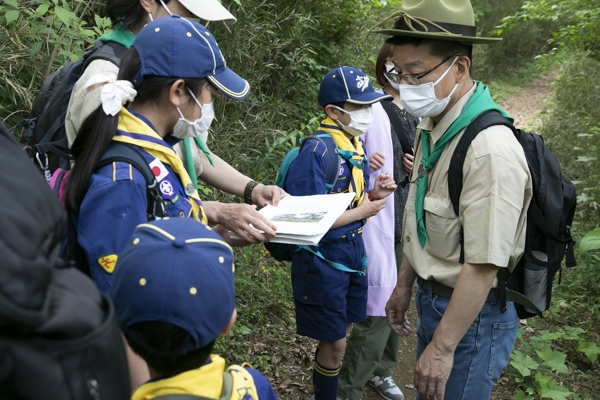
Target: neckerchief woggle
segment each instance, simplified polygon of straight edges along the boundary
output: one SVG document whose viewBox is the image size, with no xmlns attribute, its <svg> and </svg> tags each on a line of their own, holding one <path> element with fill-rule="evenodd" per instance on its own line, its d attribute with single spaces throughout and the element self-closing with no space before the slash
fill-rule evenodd
<svg viewBox="0 0 600 400">
<path fill-rule="evenodd" d="M 168 164 L 178 176 L 182 184 L 186 194 L 190 197 L 189 201 L 192 207 L 192 217 L 197 220 L 205 224 L 208 222 L 195 186 L 193 184 L 181 161 L 174 151 L 153 129 L 140 119 L 133 115 L 126 108 L 122 108 L 119 114 L 118 128 L 118 134 L 113 137 L 113 141 L 121 142 L 131 144 L 141 148 L 164 163 Z"/>
<path fill-rule="evenodd" d="M 496 110 L 513 123 L 513 118 L 509 116 L 506 112 L 496 105 L 490 96 L 488 88 L 480 82 L 476 81 L 476 89 L 459 116 L 448 128 L 436 143 L 432 151 L 430 151 L 430 132 L 422 129 L 420 131 L 420 138 L 422 150 L 421 164 L 423 168 L 423 172 L 416 181 L 416 194 L 415 205 L 417 228 L 417 233 L 421 249 L 425 245 L 427 238 L 424 209 L 424 199 L 427 188 L 428 174 L 433 168 L 440 157 L 447 143 L 463 129 L 469 125 L 478 115 L 488 110 Z"/>
<path fill-rule="evenodd" d="M 353 166 L 352 170 L 351 187 L 355 195 L 351 208 L 355 208 L 362 203 L 365 193 L 365 182 L 363 172 L 363 167 L 365 164 L 365 155 L 364 150 L 358 138 L 354 136 L 352 139 L 348 139 L 342 130 L 335 123 L 331 118 L 326 118 L 321 124 L 319 129 L 326 132 L 331 135 L 338 148 L 338 154 Z"/>
</svg>

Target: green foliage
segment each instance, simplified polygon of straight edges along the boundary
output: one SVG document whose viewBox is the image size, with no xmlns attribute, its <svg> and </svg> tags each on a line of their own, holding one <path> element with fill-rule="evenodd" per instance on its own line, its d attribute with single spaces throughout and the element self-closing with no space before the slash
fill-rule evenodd
<svg viewBox="0 0 600 400">
<path fill-rule="evenodd" d="M 558 28 L 548 42 L 553 47 L 550 54 L 554 55 L 558 52 L 564 51 L 564 56 L 571 57 L 573 51 L 580 52 L 588 52 L 595 58 L 600 58 L 600 44 L 597 36 L 600 29 L 600 4 L 595 0 L 546 0 L 544 1 L 526 1 L 519 11 L 503 19 L 498 27 L 497 32 L 521 24 L 526 21 L 546 21 L 558 23 Z"/>
<path fill-rule="evenodd" d="M 267 261 L 267 250 L 261 246 L 236 249 L 235 254 L 235 266 L 237 309 L 238 314 L 237 321 L 229 335 L 216 341 L 215 353 L 222 355 L 230 363 L 248 361 L 257 368 L 264 372 L 274 372 L 273 358 L 281 359 L 288 351 L 287 341 L 282 340 L 283 331 L 290 331 L 291 323 L 290 314 L 293 314 L 289 265 L 270 265 Z"/>
<path fill-rule="evenodd" d="M 49 0 L 5 0 L 0 6 L 0 64 L 0 118 L 5 119 L 8 126 L 12 126 L 28 114 L 34 96 L 45 77 L 69 61 L 78 59 L 103 31 L 111 26 L 108 19 L 98 17 L 95 12 L 99 7 L 100 1 L 66 0 L 61 2 Z"/>
<path fill-rule="evenodd" d="M 524 21 L 506 28 L 501 31 L 494 28 L 508 15 L 517 12 L 523 4 L 523 0 L 506 0 L 501 2 L 493 0 L 474 0 L 473 4 L 479 30 L 482 36 L 498 36 L 502 38 L 501 42 L 483 46 L 474 46 L 472 75 L 487 84 L 499 81 L 504 85 L 523 88 L 523 79 L 531 75 L 523 76 L 523 69 L 528 67 L 535 57 L 550 50 L 547 40 L 552 36 L 552 32 L 559 27 L 556 21 L 541 20 L 535 19 Z"/>
<path fill-rule="evenodd" d="M 596 362 L 597 356 L 600 348 L 585 339 L 591 336 L 596 332 L 586 332 L 584 329 L 561 325 L 554 325 L 552 331 L 546 330 L 536 331 L 536 320 L 531 326 L 518 332 L 517 341 L 518 350 L 514 350 L 511 356 L 508 371 L 509 377 L 519 385 L 512 399 L 526 399 L 530 400 L 547 398 L 554 399 L 580 399 L 579 394 L 571 391 L 559 383 L 566 377 L 577 370 L 577 366 L 568 361 L 568 357 L 575 360 L 578 354 L 584 354 L 592 365 Z M 560 351 L 554 348 L 560 343 Z"/>
<path fill-rule="evenodd" d="M 299 138 L 311 133 L 310 129 L 316 128 L 322 112 L 316 101 L 320 80 L 327 71 L 339 64 L 353 65 L 372 75 L 374 68 L 374 59 L 385 37 L 378 35 L 367 35 L 367 29 L 399 2 L 376 3 L 363 0 L 333 0 L 325 2 L 320 0 L 267 2 L 251 0 L 236 4 L 224 2 L 238 18 L 236 25 L 208 24 L 218 40 L 229 66 L 251 83 L 251 96 L 243 102 L 237 103 L 220 98 L 215 104 L 217 117 L 209 145 L 218 154 L 243 173 L 256 179 L 272 183 L 284 154 L 296 145 Z"/>
<path fill-rule="evenodd" d="M 581 241 L 579 247 L 579 257 L 584 252 L 600 249 L 600 227 L 586 234 Z"/>
</svg>

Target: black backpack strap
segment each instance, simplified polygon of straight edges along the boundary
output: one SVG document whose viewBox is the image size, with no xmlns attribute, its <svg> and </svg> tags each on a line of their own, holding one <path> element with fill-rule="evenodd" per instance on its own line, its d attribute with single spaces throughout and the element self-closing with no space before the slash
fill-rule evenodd
<svg viewBox="0 0 600 400">
<path fill-rule="evenodd" d="M 299 152 L 300 153 L 306 142 L 312 139 L 322 143 L 327 147 L 326 177 L 326 183 L 328 187 L 327 193 L 329 193 L 337 181 L 341 164 L 341 160 L 337 150 L 337 145 L 331 135 L 324 131 L 318 130 L 312 134 L 304 138 L 304 139 L 300 145 Z"/>
<path fill-rule="evenodd" d="M 459 203 L 463 182 L 463 169 L 465 156 L 471 143 L 480 132 L 492 126 L 499 125 L 503 125 L 509 127 L 518 139 L 518 133 L 512 124 L 499 112 L 495 110 L 488 110 L 477 116 L 467 127 L 455 149 L 451 159 L 448 174 L 448 183 L 450 199 L 456 215 L 459 216 Z M 506 283 L 508 279 L 508 270 L 505 268 L 500 268 L 498 272 L 498 301 L 503 313 L 506 309 Z M 461 248 L 460 253 L 459 262 L 464 264 L 464 232 L 461 225 L 460 240 L 460 244 Z"/>
<path fill-rule="evenodd" d="M 466 154 L 471 143 L 478 134 L 483 130 L 495 125 L 504 125 L 510 128 L 516 133 L 514 126 L 501 114 L 495 110 L 488 110 L 477 116 L 467 127 L 455 149 L 452 156 L 448 172 L 448 181 L 449 195 L 455 214 L 459 216 L 459 203 L 463 182 L 463 167 Z M 464 263 L 464 233 L 461 226 L 460 244 L 461 248 L 459 263 Z"/>
<path fill-rule="evenodd" d="M 385 100 L 380 102 L 380 103 L 387 114 L 395 132 L 401 144 L 402 149 L 405 154 L 413 154 L 412 148 L 406 135 L 401 125 L 400 119 L 397 114 L 393 111 L 392 104 L 391 106 L 392 101 Z"/>
<path fill-rule="evenodd" d="M 116 162 L 124 162 L 130 164 L 135 168 L 143 175 L 146 182 L 146 188 L 148 203 L 147 215 L 148 222 L 165 216 L 164 202 L 154 175 L 145 158 L 131 145 L 118 142 L 111 142 L 111 143 L 99 162 L 97 168 Z"/>
<path fill-rule="evenodd" d="M 517 135 L 515 128 L 502 114 L 495 110 L 488 110 L 477 116 L 468 126 L 458 143 L 451 158 L 448 174 L 448 179 L 449 195 L 456 215 L 459 216 L 459 202 L 463 181 L 463 170 L 464 160 L 468 149 L 471 143 L 480 132 L 492 126 L 499 125 L 504 125 L 510 128 Z"/>
<path fill-rule="evenodd" d="M 128 50 L 128 49 L 121 45 L 117 43 L 113 42 L 103 42 L 99 40 L 94 44 L 92 49 L 84 56 L 84 64 L 82 69 L 82 73 L 91 62 L 99 59 L 109 61 L 118 66 L 120 65 L 120 60 Z"/>
</svg>

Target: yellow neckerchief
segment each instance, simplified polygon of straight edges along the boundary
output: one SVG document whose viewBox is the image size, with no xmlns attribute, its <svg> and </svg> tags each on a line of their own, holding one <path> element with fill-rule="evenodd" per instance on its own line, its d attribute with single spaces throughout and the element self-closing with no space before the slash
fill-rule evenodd
<svg viewBox="0 0 600 400">
<path fill-rule="evenodd" d="M 219 399 L 221 395 L 223 384 L 223 373 L 225 366 L 225 360 L 217 355 L 210 355 L 211 362 L 197 369 L 187 371 L 172 377 L 146 383 L 137 388 L 131 397 L 131 400 L 148 400 L 158 396 L 170 394 L 191 394 L 215 399 Z"/>
<path fill-rule="evenodd" d="M 329 117 L 322 121 L 319 129 L 330 134 L 334 140 L 339 150 L 348 152 L 345 154 L 352 153 L 351 159 L 350 161 L 348 156 L 343 155 L 341 156 L 349 161 L 354 168 L 351 168 L 352 173 L 351 188 L 355 191 L 354 207 L 357 207 L 361 204 L 365 194 L 365 182 L 363 172 L 363 167 L 365 163 L 365 155 L 364 150 L 358 138 L 353 136 L 352 141 L 348 139 L 342 130 L 335 123 L 332 119 Z"/>
<path fill-rule="evenodd" d="M 197 191 L 184 167 L 182 162 L 171 147 L 149 126 L 143 121 L 130 113 L 127 109 L 123 108 L 120 112 L 118 125 L 117 129 L 126 133 L 131 133 L 142 138 L 138 139 L 120 134 L 115 135 L 112 140 L 120 142 L 132 144 L 141 148 L 164 163 L 168 164 L 178 176 L 187 195 L 191 198 L 192 214 L 193 218 L 205 224 L 209 223 L 208 222 L 199 197 Z M 193 190 L 188 190 L 188 188 L 193 188 Z M 144 137 L 148 139 L 144 141 Z"/>
</svg>

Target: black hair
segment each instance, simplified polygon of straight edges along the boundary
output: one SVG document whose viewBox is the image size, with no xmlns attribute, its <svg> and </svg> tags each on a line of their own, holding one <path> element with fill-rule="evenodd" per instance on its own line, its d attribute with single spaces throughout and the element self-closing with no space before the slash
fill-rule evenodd
<svg viewBox="0 0 600 400">
<path fill-rule="evenodd" d="M 166 322 L 158 321 L 136 323 L 129 328 L 125 336 L 132 350 L 147 362 L 149 367 L 161 375 L 163 379 L 177 375 L 183 372 L 199 368 L 204 365 L 212 352 L 215 341 L 211 342 L 204 347 L 186 352 L 184 350 L 193 340 L 189 333 L 177 326 Z"/>
<path fill-rule="evenodd" d="M 142 6 L 139 0 L 106 0 L 106 14 L 111 20 L 113 24 L 121 23 L 125 27 L 131 30 L 137 26 L 141 26 L 142 23 L 147 13 Z M 168 4 L 170 0 L 163 0 L 164 4 Z M 162 4 L 157 0 L 158 5 L 162 6 Z"/>
<path fill-rule="evenodd" d="M 469 44 L 453 41 L 419 38 L 413 37 L 395 36 L 386 40 L 386 43 L 394 45 L 412 45 L 416 47 L 425 46 L 429 48 L 431 55 L 442 58 L 446 58 L 456 54 L 459 55 L 463 55 L 468 57 L 472 65 L 472 52 L 473 46 Z"/>
<path fill-rule="evenodd" d="M 105 114 L 100 105 L 83 123 L 76 138 L 71 147 L 71 151 L 75 164 L 65 184 L 65 205 L 74 212 L 79 212 L 79 208 L 87 191 L 90 178 L 117 131 L 119 115 L 111 116 Z M 148 102 L 160 103 L 163 91 L 168 88 L 179 78 L 169 77 L 146 76 L 141 84 L 136 87 L 137 94 L 134 101 L 140 105 Z M 140 55 L 134 47 L 126 52 L 121 61 L 119 73 L 117 79 L 130 81 L 141 67 Z M 197 96 L 209 82 L 205 77 L 200 79 L 186 79 L 184 84 Z M 190 95 L 188 102 L 194 101 Z"/>
</svg>

